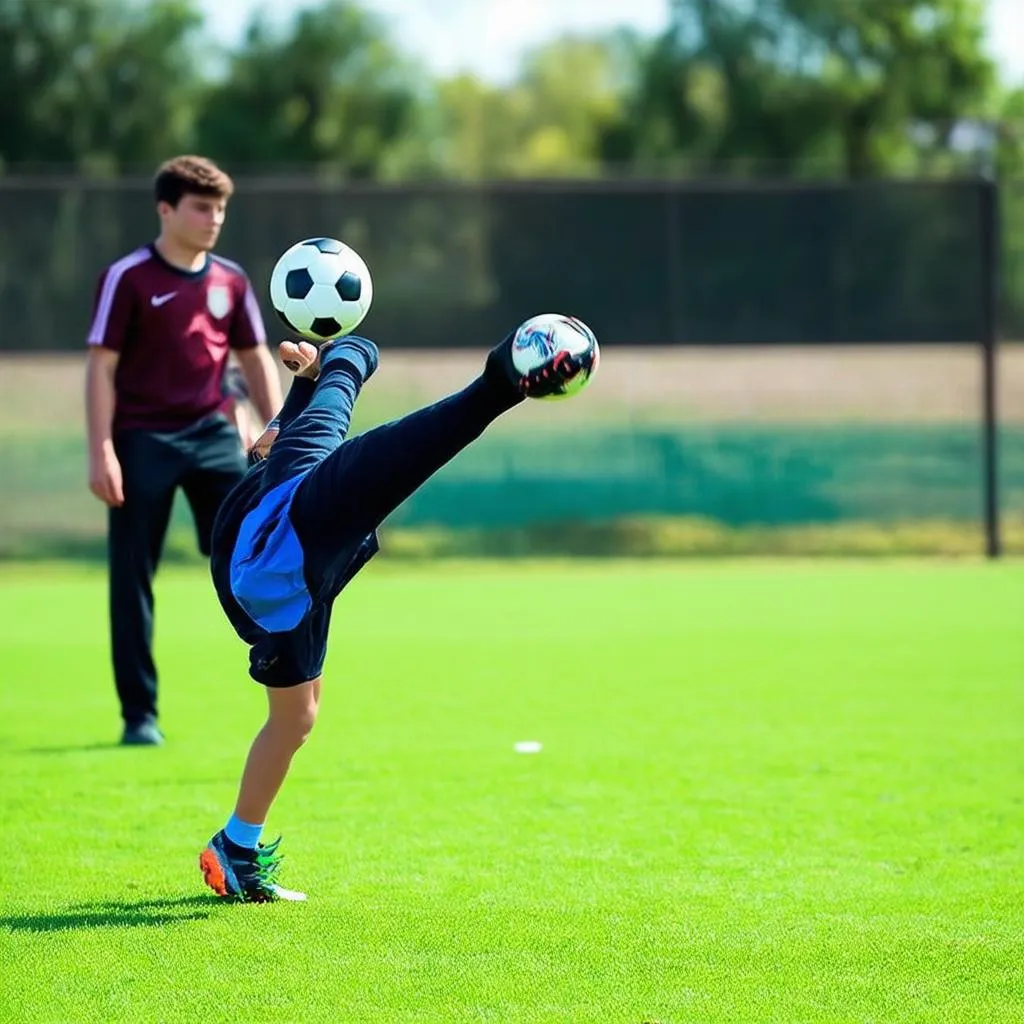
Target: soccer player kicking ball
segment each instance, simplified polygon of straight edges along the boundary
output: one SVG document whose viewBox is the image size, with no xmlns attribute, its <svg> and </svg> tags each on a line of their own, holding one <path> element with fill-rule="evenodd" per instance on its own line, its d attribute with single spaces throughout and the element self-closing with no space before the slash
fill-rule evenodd
<svg viewBox="0 0 1024 1024">
<path fill-rule="evenodd" d="M 361 388 L 377 369 L 378 353 L 374 343 L 351 335 L 317 349 L 309 343 L 281 343 L 280 358 L 297 374 L 282 409 L 250 454 L 251 468 L 222 504 L 214 525 L 211 570 L 218 597 L 234 629 L 250 648 L 250 676 L 268 690 L 269 716 L 249 750 L 233 815 L 199 855 L 205 881 L 217 894 L 255 902 L 306 897 L 278 886 L 278 841 L 260 844 L 261 831 L 295 753 L 309 735 L 317 716 L 330 617 L 335 598 L 378 549 L 377 528 L 387 516 L 498 417 L 527 398 L 555 394 L 578 373 L 591 371 L 589 357 L 562 352 L 524 377 L 513 367 L 511 334 L 488 354 L 483 373 L 464 389 L 436 403 L 346 441 L 354 404 Z"/>
</svg>

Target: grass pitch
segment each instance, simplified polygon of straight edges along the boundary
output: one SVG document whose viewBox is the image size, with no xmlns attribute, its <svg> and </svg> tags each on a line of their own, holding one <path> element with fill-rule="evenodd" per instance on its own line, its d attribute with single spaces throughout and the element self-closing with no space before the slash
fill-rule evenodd
<svg viewBox="0 0 1024 1024">
<path fill-rule="evenodd" d="M 223 906 L 201 888 L 195 854 L 230 811 L 243 754 L 262 717 L 263 701 L 202 571 L 164 572 L 157 585 L 164 749 L 120 749 L 107 657 L 104 576 L 90 571 L 5 567 L 0 586 L 0 813 L 6 856 L 0 879 L 0 1021 L 275 1022 L 673 1024 L 1019 1022 L 1024 1016 L 1021 950 L 1024 939 L 1024 567 L 969 564 L 788 564 L 370 567 L 338 601 L 321 720 L 273 812 L 269 833 L 285 832 L 285 884 L 310 891 L 307 905 Z M 514 753 L 519 740 L 541 741 L 539 755 Z"/>
</svg>

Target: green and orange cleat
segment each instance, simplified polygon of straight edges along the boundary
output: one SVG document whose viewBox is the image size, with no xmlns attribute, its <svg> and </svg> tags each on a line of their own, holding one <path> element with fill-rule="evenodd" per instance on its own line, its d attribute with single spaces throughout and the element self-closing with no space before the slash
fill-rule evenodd
<svg viewBox="0 0 1024 1024">
<path fill-rule="evenodd" d="M 214 835 L 199 857 L 199 865 L 206 883 L 218 896 L 243 902 L 304 901 L 307 894 L 283 888 L 275 880 L 283 857 L 277 854 L 280 838 L 269 844 L 259 844 L 255 850 L 250 850 L 232 843 L 222 830 Z"/>
</svg>

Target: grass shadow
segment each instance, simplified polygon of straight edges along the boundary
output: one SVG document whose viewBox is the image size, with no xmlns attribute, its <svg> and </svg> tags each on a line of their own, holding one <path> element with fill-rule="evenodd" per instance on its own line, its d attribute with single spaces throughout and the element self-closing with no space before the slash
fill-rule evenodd
<svg viewBox="0 0 1024 1024">
<path fill-rule="evenodd" d="M 134 901 L 109 901 L 74 904 L 63 910 L 50 913 L 8 915 L 0 914 L 0 930 L 43 933 L 58 931 L 110 928 L 159 927 L 168 925 L 208 919 L 213 909 L 223 902 L 213 896 L 190 896 L 172 899 L 157 899 Z"/>
</svg>

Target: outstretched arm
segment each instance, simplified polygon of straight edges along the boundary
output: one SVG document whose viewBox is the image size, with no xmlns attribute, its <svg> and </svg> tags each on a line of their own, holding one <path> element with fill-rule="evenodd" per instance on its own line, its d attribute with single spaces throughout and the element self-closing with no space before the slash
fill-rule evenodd
<svg viewBox="0 0 1024 1024">
<path fill-rule="evenodd" d="M 307 342 L 295 343 L 286 340 L 279 345 L 279 354 L 282 362 L 296 375 L 281 411 L 270 424 L 280 430 L 293 421 L 305 408 L 312 396 L 320 371 L 319 352 L 315 345 Z"/>
</svg>

